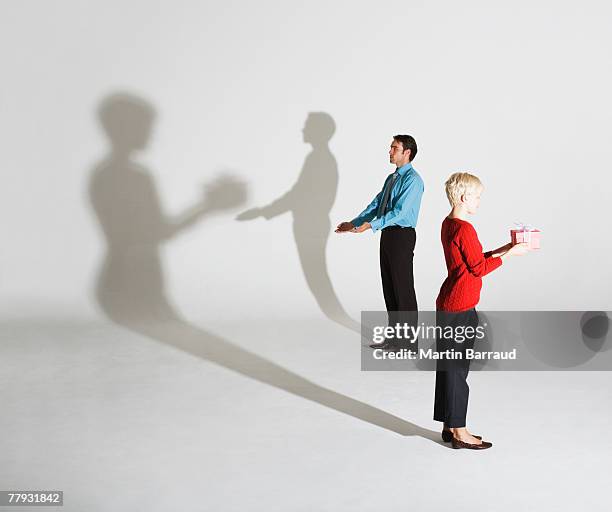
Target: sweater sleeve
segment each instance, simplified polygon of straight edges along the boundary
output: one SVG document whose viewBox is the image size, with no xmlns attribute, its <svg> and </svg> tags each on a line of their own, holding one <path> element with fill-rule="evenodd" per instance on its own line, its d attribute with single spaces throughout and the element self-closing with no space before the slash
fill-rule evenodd
<svg viewBox="0 0 612 512">
<path fill-rule="evenodd" d="M 470 225 L 465 225 L 460 231 L 458 239 L 458 247 L 468 270 L 471 274 L 477 277 L 485 276 L 500 266 L 502 263 L 501 257 L 492 257 L 491 253 L 485 254 L 482 250 L 482 246 L 479 241 L 475 229 Z"/>
</svg>

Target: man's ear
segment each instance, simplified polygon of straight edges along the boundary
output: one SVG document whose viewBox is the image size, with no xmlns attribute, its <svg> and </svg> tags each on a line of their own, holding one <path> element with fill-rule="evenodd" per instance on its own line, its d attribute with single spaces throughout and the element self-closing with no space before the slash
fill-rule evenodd
<svg viewBox="0 0 612 512">
<path fill-rule="evenodd" d="M 410 161 L 411 154 L 411 150 L 410 149 L 406 149 L 405 148 L 404 153 L 407 152 L 408 152 L 408 157 Z"/>
</svg>

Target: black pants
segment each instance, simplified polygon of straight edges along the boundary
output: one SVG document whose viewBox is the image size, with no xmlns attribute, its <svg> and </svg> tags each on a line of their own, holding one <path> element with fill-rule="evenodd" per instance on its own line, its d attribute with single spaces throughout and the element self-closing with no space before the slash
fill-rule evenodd
<svg viewBox="0 0 612 512">
<path fill-rule="evenodd" d="M 414 286 L 413 263 L 414 251 L 416 240 L 416 232 L 414 228 L 410 227 L 403 228 L 398 226 L 392 226 L 382 230 L 380 242 L 380 265 L 383 291 L 386 307 L 389 317 L 389 325 L 394 327 L 396 323 L 416 325 L 417 321 L 417 301 Z M 412 349 L 417 347 L 412 344 Z M 407 345 L 404 348 L 411 348 Z"/>
<path fill-rule="evenodd" d="M 450 350 L 462 355 L 462 359 L 437 359 L 434 408 L 434 420 L 442 422 L 448 427 L 455 428 L 465 427 L 469 394 L 469 387 L 466 380 L 469 372 L 470 360 L 466 358 L 466 349 L 474 347 L 475 335 L 456 334 L 453 338 L 446 338 L 438 336 L 436 340 L 436 348 L 439 353 L 445 353 Z M 449 327 L 454 329 L 454 333 L 463 333 L 466 327 L 471 327 L 473 331 L 478 325 L 478 316 L 474 308 L 460 313 L 451 313 L 438 311 L 436 315 L 436 324 L 445 332 L 449 332 Z"/>
</svg>

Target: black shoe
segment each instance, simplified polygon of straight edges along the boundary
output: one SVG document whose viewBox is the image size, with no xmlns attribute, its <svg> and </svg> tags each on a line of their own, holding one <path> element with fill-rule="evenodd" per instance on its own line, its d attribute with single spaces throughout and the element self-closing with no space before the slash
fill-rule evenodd
<svg viewBox="0 0 612 512">
<path fill-rule="evenodd" d="M 391 345 L 390 341 L 389 340 L 385 340 L 384 342 L 371 344 L 368 346 L 373 349 L 388 349 Z"/>
<path fill-rule="evenodd" d="M 396 340 L 392 339 L 386 339 L 384 342 L 371 344 L 369 346 L 370 348 L 396 351 L 400 349 L 399 343 Z"/>
<path fill-rule="evenodd" d="M 453 435 L 451 431 L 443 429 L 441 434 L 442 438 L 443 441 L 448 443 L 452 441 L 453 437 Z M 482 438 L 481 436 L 475 435 L 472 434 L 474 438 L 481 440 Z"/>
<path fill-rule="evenodd" d="M 483 441 L 479 444 L 472 444 L 461 441 L 453 437 L 451 441 L 452 443 L 452 448 L 457 449 L 462 449 L 483 450 L 492 447 L 492 443 L 490 442 Z"/>
</svg>

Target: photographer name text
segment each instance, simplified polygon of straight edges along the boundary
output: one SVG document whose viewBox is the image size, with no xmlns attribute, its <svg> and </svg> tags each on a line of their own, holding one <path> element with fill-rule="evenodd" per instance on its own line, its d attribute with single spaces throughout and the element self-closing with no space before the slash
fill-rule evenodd
<svg viewBox="0 0 612 512">
<path fill-rule="evenodd" d="M 479 351 L 469 348 L 464 351 L 449 350 L 441 351 L 437 351 L 433 349 L 423 349 L 415 350 L 403 349 L 396 351 L 386 351 L 382 349 L 375 349 L 372 354 L 374 359 L 381 360 L 387 359 L 406 360 L 416 360 L 420 359 L 427 360 L 459 360 L 463 359 L 470 360 L 514 360 L 518 357 L 516 349 L 509 351 Z"/>
</svg>

